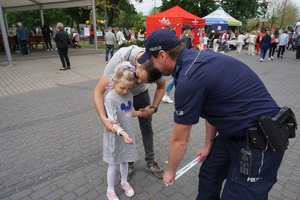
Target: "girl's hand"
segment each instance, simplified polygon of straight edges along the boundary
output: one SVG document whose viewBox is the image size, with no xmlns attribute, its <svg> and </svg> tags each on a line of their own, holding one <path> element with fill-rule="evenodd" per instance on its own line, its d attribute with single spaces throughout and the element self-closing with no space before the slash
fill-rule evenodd
<svg viewBox="0 0 300 200">
<path fill-rule="evenodd" d="M 130 138 L 129 134 L 124 131 L 120 131 L 122 132 L 120 133 L 123 137 L 126 144 L 133 144 L 133 140 Z"/>
</svg>

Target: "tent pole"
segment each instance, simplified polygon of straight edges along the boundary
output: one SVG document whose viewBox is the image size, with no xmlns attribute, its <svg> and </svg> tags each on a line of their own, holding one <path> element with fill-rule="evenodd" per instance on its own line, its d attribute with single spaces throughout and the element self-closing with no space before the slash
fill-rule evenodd
<svg viewBox="0 0 300 200">
<path fill-rule="evenodd" d="M 8 35 L 9 35 L 9 31 L 7 19 L 7 14 L 5 13 L 3 13 L 5 22 L 6 30 Z"/>
<path fill-rule="evenodd" d="M 96 19 L 95 4 L 95 0 L 91 0 L 92 6 L 93 23 L 94 35 L 94 39 L 95 51 L 98 52 L 98 48 L 97 35 L 97 28 Z"/>
<path fill-rule="evenodd" d="M 43 12 L 42 5 L 39 5 L 39 8 L 41 20 L 41 26 L 42 24 L 41 29 L 44 25 L 44 16 Z"/>
<path fill-rule="evenodd" d="M 9 46 L 8 38 L 7 33 L 5 29 L 5 26 L 3 16 L 2 6 L 0 4 L 0 23 L 1 27 L 2 37 L 3 42 L 6 55 L 8 60 L 8 64 L 9 66 L 13 66 L 11 54 Z"/>
</svg>

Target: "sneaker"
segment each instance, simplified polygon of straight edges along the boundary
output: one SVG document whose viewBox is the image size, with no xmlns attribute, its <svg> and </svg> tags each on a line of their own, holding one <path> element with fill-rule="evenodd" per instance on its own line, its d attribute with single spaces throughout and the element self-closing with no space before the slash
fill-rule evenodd
<svg viewBox="0 0 300 200">
<path fill-rule="evenodd" d="M 269 62 L 271 59 L 272 58 L 268 58 Z"/>
<path fill-rule="evenodd" d="M 260 61 L 261 62 L 264 60 L 261 58 Z"/>
<path fill-rule="evenodd" d="M 114 190 L 110 191 L 107 191 L 106 193 L 108 200 L 119 200 L 118 196 L 117 195 Z"/>
<path fill-rule="evenodd" d="M 272 61 L 274 59 L 272 55 L 271 58 Z"/>
<path fill-rule="evenodd" d="M 50 50 L 53 51 L 53 49 Z"/>
<path fill-rule="evenodd" d="M 283 58 L 283 55 L 279 56 L 282 58 Z"/>
<path fill-rule="evenodd" d="M 167 103 L 173 103 L 174 101 L 169 98 L 171 97 L 167 96 L 165 96 L 162 98 L 162 102 L 163 101 Z"/>
<path fill-rule="evenodd" d="M 109 61 L 106 61 L 106 65 L 108 62 Z"/>
<path fill-rule="evenodd" d="M 122 184 L 121 185 L 121 186 L 125 191 L 126 196 L 128 197 L 132 197 L 134 194 L 134 190 L 133 189 L 127 181 L 126 183 Z"/>
<path fill-rule="evenodd" d="M 151 163 L 153 164 L 147 165 L 146 164 L 145 169 L 151 172 L 157 177 L 162 179 L 164 174 L 164 172 L 162 168 L 155 162 Z"/>
<path fill-rule="evenodd" d="M 219 52 L 224 54 L 226 52 L 223 51 Z"/>
<path fill-rule="evenodd" d="M 48 48 L 47 51 L 50 51 Z"/>
</svg>

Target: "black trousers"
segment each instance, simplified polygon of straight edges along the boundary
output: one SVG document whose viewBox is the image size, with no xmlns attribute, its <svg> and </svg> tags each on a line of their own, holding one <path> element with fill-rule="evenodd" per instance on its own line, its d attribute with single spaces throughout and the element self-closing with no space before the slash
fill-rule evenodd
<svg viewBox="0 0 300 200">
<path fill-rule="evenodd" d="M 283 56 L 283 53 L 284 55 L 286 45 L 282 46 L 279 46 L 277 57 L 280 58 L 278 57 Z"/>
<path fill-rule="evenodd" d="M 64 48 L 58 48 L 58 52 L 63 66 L 63 68 L 70 67 L 70 62 L 68 56 L 68 47 Z"/>
<path fill-rule="evenodd" d="M 296 59 L 300 59 L 300 46 L 296 46 Z"/>
<path fill-rule="evenodd" d="M 22 52 L 23 55 L 27 55 L 28 54 L 27 41 L 25 40 L 20 40 L 20 42 L 19 40 Z"/>
<path fill-rule="evenodd" d="M 271 43 L 269 50 L 269 58 L 273 57 L 278 43 Z"/>
<path fill-rule="evenodd" d="M 54 49 L 52 47 L 51 38 L 49 37 L 44 37 L 44 41 L 46 45 L 46 49 L 49 49 L 49 45 L 50 45 L 50 49 Z"/>
</svg>

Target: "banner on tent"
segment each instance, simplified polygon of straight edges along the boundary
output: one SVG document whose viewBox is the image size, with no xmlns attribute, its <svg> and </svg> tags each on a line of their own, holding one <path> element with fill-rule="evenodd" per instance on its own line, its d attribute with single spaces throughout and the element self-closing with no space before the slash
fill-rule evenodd
<svg viewBox="0 0 300 200">
<path fill-rule="evenodd" d="M 228 24 L 222 24 L 224 23 L 220 24 L 212 24 L 211 26 L 212 30 L 214 30 L 218 29 L 219 31 L 223 31 L 224 30 L 228 31 Z"/>
</svg>

